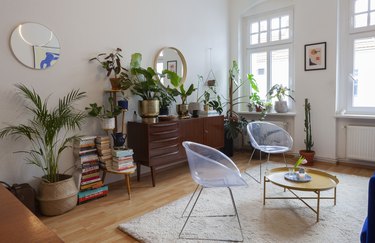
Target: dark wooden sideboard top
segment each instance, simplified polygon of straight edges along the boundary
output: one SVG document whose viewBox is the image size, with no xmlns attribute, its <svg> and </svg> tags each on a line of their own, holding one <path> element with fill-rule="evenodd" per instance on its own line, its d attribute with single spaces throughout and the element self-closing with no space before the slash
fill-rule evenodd
<svg viewBox="0 0 375 243">
<path fill-rule="evenodd" d="M 42 242 L 63 242 L 56 234 L 45 225 L 28 209 L 10 192 L 4 187 L 0 184 L 0 200 L 1 204 L 0 209 L 0 242 L 33 242 L 37 243 Z"/>
<path fill-rule="evenodd" d="M 155 186 L 155 167 L 187 160 L 185 151 L 182 145 L 182 141 L 191 141 L 207 145 L 218 149 L 224 146 L 224 116 L 208 116 L 204 117 L 158 122 L 150 124 L 138 122 L 128 122 L 127 126 L 128 140 L 128 147 L 133 149 L 134 153 L 134 160 L 137 164 L 137 172 L 138 180 L 140 177 L 140 164 L 151 168 L 153 186 Z"/>
</svg>

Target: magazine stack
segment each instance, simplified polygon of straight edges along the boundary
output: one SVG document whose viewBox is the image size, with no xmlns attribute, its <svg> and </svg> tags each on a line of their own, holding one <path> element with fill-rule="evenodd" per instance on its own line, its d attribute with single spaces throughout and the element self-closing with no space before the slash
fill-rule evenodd
<svg viewBox="0 0 375 243">
<path fill-rule="evenodd" d="M 125 149 L 123 150 L 113 150 L 112 153 L 113 157 L 112 158 L 112 170 L 120 172 L 130 172 L 130 173 L 135 171 L 136 167 L 134 163 L 133 156 L 133 150 L 131 149 Z"/>
</svg>

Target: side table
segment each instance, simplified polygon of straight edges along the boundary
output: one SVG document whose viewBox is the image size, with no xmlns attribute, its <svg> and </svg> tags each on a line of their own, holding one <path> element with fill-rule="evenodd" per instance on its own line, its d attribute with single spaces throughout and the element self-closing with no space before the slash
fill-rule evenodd
<svg viewBox="0 0 375 243">
<path fill-rule="evenodd" d="M 130 179 L 130 175 L 134 173 L 136 169 L 134 168 L 135 169 L 122 172 L 124 171 L 119 171 L 107 169 L 103 169 L 103 174 L 102 178 L 103 184 L 106 177 L 106 173 L 120 174 L 124 175 L 125 183 L 127 190 L 129 198 L 130 200 L 131 198 L 131 190 Z"/>
</svg>

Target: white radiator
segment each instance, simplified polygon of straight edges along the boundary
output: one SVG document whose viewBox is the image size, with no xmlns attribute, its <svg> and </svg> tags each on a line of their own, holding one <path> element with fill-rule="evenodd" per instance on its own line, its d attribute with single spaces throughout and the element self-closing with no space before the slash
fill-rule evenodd
<svg viewBox="0 0 375 243">
<path fill-rule="evenodd" d="M 249 148 L 250 146 L 249 140 L 249 136 L 248 136 L 246 127 L 245 126 L 245 130 L 243 134 L 244 134 L 243 139 L 243 147 L 245 148 Z M 287 127 L 288 123 L 283 121 L 267 121 L 265 122 L 269 122 L 274 124 L 286 130 L 287 130 Z M 248 122 L 251 122 L 249 119 Z"/>
<path fill-rule="evenodd" d="M 346 147 L 346 156 L 347 158 L 364 160 L 369 161 L 375 161 L 375 127 L 369 126 L 361 126 L 350 125 L 347 126 Z"/>
</svg>

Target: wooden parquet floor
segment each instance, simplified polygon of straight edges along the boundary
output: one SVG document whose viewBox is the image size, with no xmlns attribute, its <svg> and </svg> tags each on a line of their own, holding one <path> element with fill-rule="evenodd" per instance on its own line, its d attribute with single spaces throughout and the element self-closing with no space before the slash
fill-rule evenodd
<svg viewBox="0 0 375 243">
<path fill-rule="evenodd" d="M 109 193 L 106 197 L 78 206 L 68 213 L 59 216 L 51 217 L 41 217 L 41 220 L 50 228 L 57 233 L 60 238 L 66 242 L 138 242 L 116 228 L 121 223 L 144 214 L 158 208 L 182 197 L 192 192 L 197 185 L 192 181 L 187 163 L 186 163 L 156 171 L 156 187 L 152 187 L 150 175 L 144 175 L 139 183 L 134 176 L 131 180 L 132 186 L 132 198 L 129 200 L 123 180 L 113 183 L 109 185 Z M 370 177 L 374 172 L 375 168 L 367 168 L 341 164 L 337 165 L 319 162 L 315 162 L 313 167 L 327 171 L 357 175 Z M 251 165 L 247 164 L 249 157 L 249 152 L 237 152 L 232 158 L 235 162 L 241 171 L 253 166 L 257 166 L 257 162 Z M 271 161 L 282 162 L 282 157 L 271 156 Z M 289 157 L 287 159 L 292 165 L 297 158 Z"/>
</svg>

